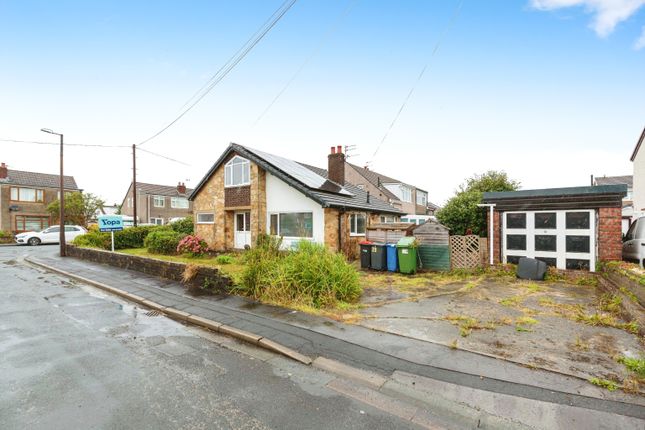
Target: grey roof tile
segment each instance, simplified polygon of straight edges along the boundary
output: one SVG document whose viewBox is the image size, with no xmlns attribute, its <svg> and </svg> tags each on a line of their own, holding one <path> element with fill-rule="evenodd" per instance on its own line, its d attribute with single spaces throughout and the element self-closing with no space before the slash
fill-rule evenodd
<svg viewBox="0 0 645 430">
<path fill-rule="evenodd" d="M 1 183 L 34 187 L 51 188 L 58 188 L 60 184 L 60 176 L 56 174 L 49 174 L 16 170 L 8 169 L 8 175 L 6 179 L 0 179 L 0 183 Z M 77 185 L 73 176 L 64 175 L 64 188 L 70 190 L 79 190 Z"/>
</svg>

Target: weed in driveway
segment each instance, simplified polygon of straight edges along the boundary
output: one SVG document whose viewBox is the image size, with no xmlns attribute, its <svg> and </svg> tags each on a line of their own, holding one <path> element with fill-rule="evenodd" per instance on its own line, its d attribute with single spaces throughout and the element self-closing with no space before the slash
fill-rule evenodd
<svg viewBox="0 0 645 430">
<path fill-rule="evenodd" d="M 470 335 L 473 329 L 494 329 L 495 325 L 481 325 L 477 319 L 471 317 L 460 315 L 448 315 L 443 318 L 455 325 L 459 326 L 460 335 L 463 337 Z"/>
<path fill-rule="evenodd" d="M 633 321 L 625 323 L 618 323 L 613 316 L 609 314 L 598 313 L 592 314 L 586 314 L 580 311 L 575 317 L 575 321 L 581 322 L 588 325 L 595 326 L 600 326 L 611 327 L 625 330 L 633 334 L 638 334 L 639 326 L 637 322 Z"/>
<path fill-rule="evenodd" d="M 454 339 L 449 345 L 450 348 L 452 349 L 456 349 L 458 348 L 457 339 Z"/>
<path fill-rule="evenodd" d="M 588 351 L 589 349 L 589 343 L 584 341 L 579 337 L 581 336 L 577 336 L 574 344 L 574 348 L 580 351 Z"/>
<path fill-rule="evenodd" d="M 519 332 L 531 332 L 534 331 L 530 329 L 519 325 L 516 326 L 516 331 Z"/>
<path fill-rule="evenodd" d="M 543 287 L 535 283 L 530 283 L 525 285 L 526 289 L 531 293 L 534 293 L 538 292 L 543 291 Z"/>
<path fill-rule="evenodd" d="M 615 314 L 619 314 L 622 302 L 622 298 L 621 297 L 605 293 L 599 299 L 598 306 L 601 310 Z"/>
<path fill-rule="evenodd" d="M 645 357 L 636 358 L 632 358 L 624 356 L 620 356 L 617 361 L 622 364 L 628 369 L 633 372 L 637 374 L 641 377 L 645 377 Z"/>
<path fill-rule="evenodd" d="M 595 378 L 590 378 L 588 381 L 592 384 L 600 387 L 605 388 L 610 391 L 615 391 L 619 387 L 617 383 L 616 382 L 604 379 L 597 378 L 593 377 Z"/>
<path fill-rule="evenodd" d="M 634 377 L 636 376 L 632 375 L 631 376 L 623 380 L 622 384 L 622 388 L 625 392 L 633 394 L 640 394 L 640 387 L 641 383 L 645 382 L 642 378 Z"/>
<path fill-rule="evenodd" d="M 520 296 L 512 296 L 499 300 L 500 304 L 507 307 L 513 307 L 517 306 L 522 303 L 524 297 Z"/>
<path fill-rule="evenodd" d="M 519 318 L 516 321 L 517 324 L 524 325 L 534 325 L 538 323 L 539 322 L 535 319 L 530 317 L 524 316 Z"/>
<path fill-rule="evenodd" d="M 619 288 L 620 291 L 627 296 L 632 303 L 638 303 L 638 300 L 634 293 L 630 291 L 630 290 L 623 286 Z"/>
</svg>

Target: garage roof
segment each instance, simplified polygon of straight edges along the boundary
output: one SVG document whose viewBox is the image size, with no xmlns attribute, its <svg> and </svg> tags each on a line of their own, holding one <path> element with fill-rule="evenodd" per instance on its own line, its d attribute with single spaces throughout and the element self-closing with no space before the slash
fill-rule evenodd
<svg viewBox="0 0 645 430">
<path fill-rule="evenodd" d="M 567 209 L 592 209 L 602 207 L 622 207 L 622 198 L 627 194 L 627 184 L 607 185 L 543 189 L 497 192 L 487 192 L 483 194 L 483 202 L 488 203 L 495 203 L 498 210 L 506 211 L 511 210 L 544 210 Z"/>
</svg>

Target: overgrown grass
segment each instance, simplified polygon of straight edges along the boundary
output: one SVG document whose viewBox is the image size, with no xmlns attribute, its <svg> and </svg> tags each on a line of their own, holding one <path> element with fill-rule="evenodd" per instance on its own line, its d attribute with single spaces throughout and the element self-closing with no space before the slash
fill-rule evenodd
<svg viewBox="0 0 645 430">
<path fill-rule="evenodd" d="M 500 304 L 507 307 L 513 307 L 517 306 L 521 304 L 524 298 L 521 296 L 510 296 L 512 297 L 507 297 L 500 300 L 499 299 L 499 304 Z"/>
<path fill-rule="evenodd" d="M 645 358 L 642 357 L 638 358 L 632 358 L 624 356 L 620 356 L 617 360 L 619 363 L 623 364 L 626 368 L 635 373 L 640 377 L 645 378 Z"/>
<path fill-rule="evenodd" d="M 362 291 L 359 282 L 359 275 L 355 268 L 347 262 L 342 254 L 329 252 L 323 245 L 304 241 L 300 242 L 296 250 L 284 252 L 280 251 L 281 239 L 270 236 L 260 236 L 255 246 L 245 254 L 244 258 L 246 266 L 242 274 L 240 285 L 235 287 L 234 291 L 259 300 L 288 306 L 296 304 L 318 308 L 334 307 L 340 302 L 354 303 L 359 299 Z"/>
<path fill-rule="evenodd" d="M 606 389 L 613 392 L 619 388 L 619 386 L 616 382 L 609 380 L 597 378 L 593 377 L 595 378 L 590 378 L 588 381 L 592 384 Z"/>
</svg>

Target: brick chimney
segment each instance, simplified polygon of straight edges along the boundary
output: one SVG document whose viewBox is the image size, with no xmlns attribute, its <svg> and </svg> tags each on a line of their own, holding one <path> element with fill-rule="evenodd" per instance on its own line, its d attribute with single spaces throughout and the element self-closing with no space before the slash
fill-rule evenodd
<svg viewBox="0 0 645 430">
<path fill-rule="evenodd" d="M 4 162 L 0 164 L 0 179 L 6 179 L 8 176 L 8 169 L 5 163 Z"/>
<path fill-rule="evenodd" d="M 177 186 L 177 190 L 179 194 L 184 195 L 182 194 L 186 194 L 186 187 L 184 183 L 180 182 L 179 182 Z"/>
<path fill-rule="evenodd" d="M 342 146 L 338 145 L 340 146 L 335 147 L 331 146 L 331 152 L 328 156 L 328 179 L 341 185 L 341 186 L 345 184 L 345 156 L 342 151 Z"/>
</svg>

